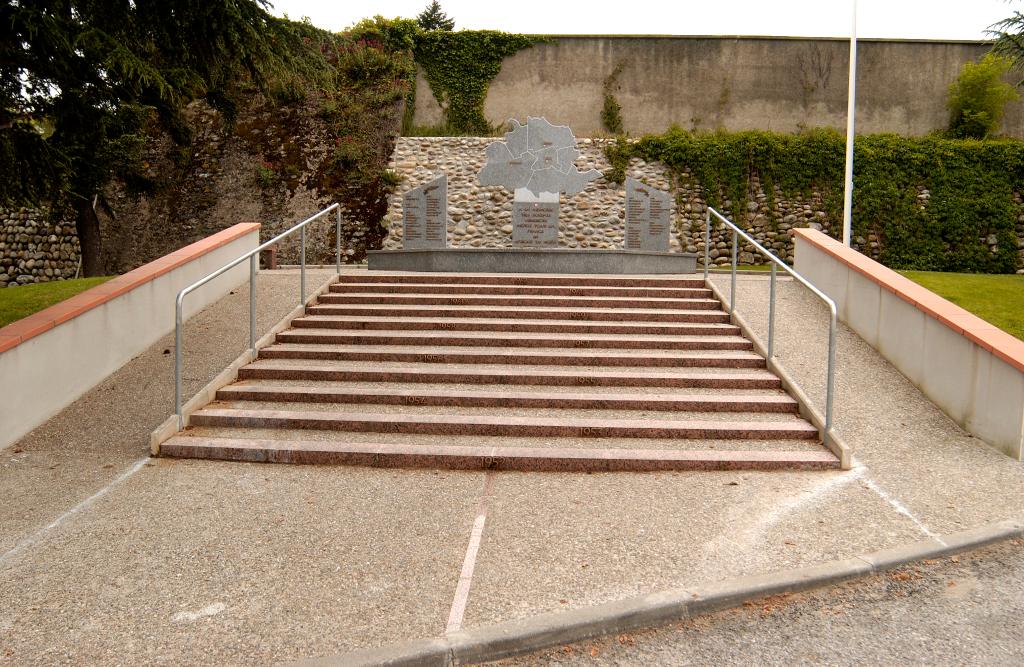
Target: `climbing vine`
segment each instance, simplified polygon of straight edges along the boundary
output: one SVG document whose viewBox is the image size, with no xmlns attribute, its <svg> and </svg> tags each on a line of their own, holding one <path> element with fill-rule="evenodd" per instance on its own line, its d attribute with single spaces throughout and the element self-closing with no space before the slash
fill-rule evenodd
<svg viewBox="0 0 1024 667">
<path fill-rule="evenodd" d="M 605 130 L 614 135 L 620 135 L 624 133 L 624 125 L 621 110 L 622 108 L 614 94 L 618 89 L 618 79 L 624 68 L 625 62 L 620 61 L 606 78 L 603 83 L 603 105 L 601 113 L 601 122 Z"/>
<path fill-rule="evenodd" d="M 1016 223 L 1020 208 L 1014 197 L 1024 186 L 1024 142 L 1013 140 L 958 140 L 932 136 L 911 138 L 894 135 L 859 136 L 855 143 L 853 235 L 865 239 L 872 231 L 880 241 L 880 260 L 890 267 L 923 270 L 1008 273 L 1018 269 Z M 620 183 L 631 158 L 664 162 L 676 175 L 687 171 L 699 181 L 708 204 L 720 208 L 728 200 L 731 211 L 742 211 L 750 195 L 752 176 L 758 175 L 772 212 L 775 187 L 785 196 L 808 195 L 813 189 L 823 195 L 832 229 L 840 229 L 845 141 L 841 133 L 823 128 L 791 135 L 757 131 L 729 133 L 695 133 L 675 128 L 664 134 L 646 136 L 634 143 L 621 139 L 606 150 L 612 167 L 605 176 Z"/>
<path fill-rule="evenodd" d="M 444 111 L 446 125 L 453 134 L 489 135 L 493 130 L 482 111 L 490 83 L 499 72 L 504 58 L 532 45 L 538 41 L 536 37 L 485 30 L 475 31 L 425 31 L 416 35 L 414 53 L 416 62 L 423 67 L 426 78 L 436 99 Z"/>
</svg>

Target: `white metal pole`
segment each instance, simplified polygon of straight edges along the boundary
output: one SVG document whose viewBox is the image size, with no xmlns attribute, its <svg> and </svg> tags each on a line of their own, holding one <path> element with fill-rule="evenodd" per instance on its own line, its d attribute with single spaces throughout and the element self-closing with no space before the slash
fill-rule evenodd
<svg viewBox="0 0 1024 667">
<path fill-rule="evenodd" d="M 845 168 L 844 210 L 843 219 L 843 244 L 849 247 L 851 243 L 852 213 L 853 181 L 853 169 L 855 126 L 856 87 L 857 35 L 857 0 L 853 0 L 853 10 L 852 29 L 850 41 L 848 95 L 847 130 L 846 145 Z"/>
</svg>

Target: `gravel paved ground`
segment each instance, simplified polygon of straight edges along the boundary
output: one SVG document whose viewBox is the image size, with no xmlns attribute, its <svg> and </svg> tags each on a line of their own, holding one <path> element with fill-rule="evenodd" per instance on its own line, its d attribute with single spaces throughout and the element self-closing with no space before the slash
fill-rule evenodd
<svg viewBox="0 0 1024 667">
<path fill-rule="evenodd" d="M 857 457 L 855 470 L 833 472 L 608 474 L 495 474 L 485 496 L 485 474 L 147 460 L 149 432 L 172 412 L 172 361 L 168 336 L 13 447 L 0 454 L 0 639 L 0 659 L 17 664 L 252 664 L 320 655 L 444 633 L 481 499 L 488 508 L 462 626 L 471 627 L 681 586 L 818 563 L 1024 515 L 1024 468 L 963 432 L 859 338 L 843 327 L 840 334 L 836 423 Z M 197 390 L 239 354 L 245 344 L 247 296 L 244 288 L 198 315 L 187 325 L 187 393 Z M 824 395 L 824 308 L 788 282 L 780 287 L 779 357 L 816 401 Z M 297 289 L 294 273 L 262 273 L 260 327 L 267 329 L 294 306 Z M 740 278 L 740 310 L 757 327 L 766 313 L 755 299 L 767 289 L 763 277 Z M 1019 639 L 1020 607 L 991 613 L 990 623 Z M 734 646 L 736 662 L 756 644 L 770 638 L 751 634 Z M 961 662 L 952 633 L 945 639 L 951 662 Z M 892 632 L 900 644 L 916 647 L 911 634 Z M 1007 577 L 1008 596 L 1022 577 Z M 330 275 L 326 270 L 310 278 L 310 286 Z"/>
<path fill-rule="evenodd" d="M 1024 540 L 1017 540 L 952 557 L 924 562 L 838 586 L 802 593 L 764 598 L 734 609 L 691 619 L 652 631 L 636 632 L 556 648 L 492 664 L 513 667 L 533 665 L 584 665 L 598 667 L 617 665 L 667 666 L 723 664 L 763 665 L 1008 665 L 1024 663 Z"/>
</svg>

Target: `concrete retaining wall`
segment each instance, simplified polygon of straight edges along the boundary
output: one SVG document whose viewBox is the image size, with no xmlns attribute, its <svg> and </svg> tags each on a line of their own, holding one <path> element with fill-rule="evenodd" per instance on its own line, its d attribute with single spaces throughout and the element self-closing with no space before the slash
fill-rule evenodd
<svg viewBox="0 0 1024 667">
<path fill-rule="evenodd" d="M 48 419 L 174 328 L 176 294 L 183 288 L 259 245 L 259 223 L 241 223 L 161 258 L 56 305 L 0 329 L 0 378 L 4 378 L 6 393 L 0 404 L 0 449 L 10 445 Z M 248 278 L 248 264 L 243 264 L 186 297 L 185 316 L 191 316 Z"/>
<path fill-rule="evenodd" d="M 621 105 L 625 129 L 634 134 L 662 132 L 674 123 L 685 128 L 741 130 L 760 129 L 788 132 L 805 127 L 845 127 L 849 41 L 838 39 L 735 37 L 550 36 L 550 40 L 506 58 L 488 93 L 484 115 L 494 124 L 538 114 L 557 124 L 568 124 L 581 137 L 604 132 L 600 120 L 604 82 L 617 66 L 623 65 L 614 94 Z M 978 59 L 990 48 L 983 42 L 904 41 L 863 39 L 858 41 L 857 104 L 857 133 L 892 132 L 918 136 L 948 126 L 948 111 L 945 106 L 949 87 L 965 62 Z M 417 86 L 416 125 L 438 124 L 442 113 L 421 73 Z M 1004 124 L 1006 134 L 1024 137 L 1024 101 L 1009 104 Z"/>
<path fill-rule="evenodd" d="M 796 243 L 796 269 L 837 303 L 840 319 L 867 341 L 963 428 L 1019 461 L 1024 453 L 1024 342 L 1006 333 L 904 277 L 817 231 L 797 228 L 794 232 Z"/>
</svg>

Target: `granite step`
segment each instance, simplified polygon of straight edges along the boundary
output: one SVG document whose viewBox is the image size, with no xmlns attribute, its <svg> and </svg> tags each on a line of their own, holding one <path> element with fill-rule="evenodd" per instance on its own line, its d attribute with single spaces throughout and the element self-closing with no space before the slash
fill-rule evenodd
<svg viewBox="0 0 1024 667">
<path fill-rule="evenodd" d="M 372 333 L 339 329 L 295 328 L 279 333 L 275 338 L 279 343 L 374 345 L 402 346 L 413 345 L 438 345 L 445 346 L 535 348 L 612 349 L 702 350 L 753 350 L 753 344 L 741 336 L 692 335 L 671 337 L 665 336 L 645 336 L 618 334 L 559 334 L 555 333 L 471 331 L 467 332 L 406 330 L 379 330 Z"/>
<path fill-rule="evenodd" d="M 627 283 L 630 287 L 696 288 L 706 288 L 703 278 L 693 277 L 654 277 L 642 275 L 620 275 L 608 276 L 573 274 L 564 275 L 554 274 L 498 274 L 432 273 L 369 272 L 356 274 L 340 274 L 337 284 L 356 283 L 379 283 L 433 284 L 440 281 L 452 285 L 503 285 L 522 286 L 619 287 Z"/>
<path fill-rule="evenodd" d="M 342 431 L 439 435 L 614 438 L 775 439 L 817 439 L 818 430 L 804 420 L 768 421 L 741 420 L 729 421 L 684 420 L 601 419 L 541 417 L 445 414 L 441 415 L 393 413 L 389 414 L 247 409 L 226 409 L 207 407 L 190 416 L 190 423 L 197 426 L 257 428 L 308 429 Z"/>
<path fill-rule="evenodd" d="M 259 359 L 296 359 L 342 361 L 379 361 L 409 363 L 448 364 L 504 364 L 576 366 L 694 368 L 766 368 L 765 359 L 756 353 L 738 351 L 695 351 L 626 350 L 622 351 L 549 349 L 511 350 L 499 347 L 466 348 L 434 346 L 404 347 L 355 345 L 302 344 L 275 344 L 260 350 Z"/>
<path fill-rule="evenodd" d="M 218 401 L 260 401 L 368 405 L 420 406 L 491 408 L 514 408 L 590 410 L 632 410 L 673 412 L 772 413 L 796 414 L 799 406 L 794 399 L 785 394 L 722 394 L 560 393 L 543 392 L 503 391 L 447 391 L 423 389 L 368 388 L 364 387 L 355 388 L 236 383 L 218 390 L 216 397 Z"/>
<path fill-rule="evenodd" d="M 710 309 L 690 310 L 623 308 L 565 308 L 557 309 L 540 307 L 511 306 L 491 308 L 463 305 L 439 305 L 367 304 L 361 305 L 317 304 L 306 307 L 306 314 L 314 315 L 372 316 L 398 318 L 408 317 L 431 318 L 474 318 L 562 320 L 575 321 L 631 321 L 688 323 L 729 323 L 729 314 L 723 311 Z"/>
<path fill-rule="evenodd" d="M 346 282 L 329 285 L 329 292 L 336 293 L 441 294 L 446 295 L 533 295 L 611 297 L 666 298 L 712 298 L 712 291 L 706 288 L 628 287 L 517 285 L 497 285 L 475 284 L 455 285 L 440 283 L 361 283 Z"/>
<path fill-rule="evenodd" d="M 333 315 L 306 315 L 292 320 L 292 327 L 298 329 L 390 330 L 534 333 L 589 334 L 640 336 L 700 336 L 737 335 L 741 332 L 736 325 L 718 322 L 700 323 L 687 322 L 669 323 L 634 320 L 628 322 L 582 322 L 578 320 L 475 318 L 440 319 L 435 317 L 404 317 Z"/>
<path fill-rule="evenodd" d="M 485 306 L 497 308 L 516 307 L 547 308 L 594 308 L 603 309 L 618 308 L 672 310 L 719 310 L 722 304 L 716 299 L 703 298 L 647 298 L 610 296 L 592 297 L 535 295 L 516 296 L 504 295 L 444 295 L 369 293 L 360 294 L 329 293 L 319 296 L 318 304 L 358 305 L 377 304 L 384 306 L 392 305 L 427 306 Z"/>
<path fill-rule="evenodd" d="M 506 366 L 501 368 L 479 367 L 452 368 L 434 367 L 428 364 L 399 366 L 340 364 L 290 364 L 285 361 L 257 362 L 241 368 L 238 376 L 240 380 L 253 379 L 269 380 L 284 379 L 317 381 L 321 380 L 338 381 L 486 384 L 518 385 L 603 386 L 627 387 L 632 386 L 687 388 L 777 389 L 782 387 L 778 377 L 765 370 L 736 371 L 731 369 L 716 369 L 713 373 L 690 369 L 685 371 L 661 372 L 642 369 L 629 370 L 563 369 L 523 369 L 516 366 Z"/>
<path fill-rule="evenodd" d="M 823 470 L 839 468 L 839 461 L 829 451 L 681 450 L 539 448 L 496 446 L 459 447 L 455 446 L 379 443 L 352 443 L 341 441 L 302 441 L 196 437 L 186 433 L 172 438 L 162 445 L 161 454 L 165 456 L 251 462 L 351 465 L 390 468 L 434 468 L 468 470 L 494 470 L 548 472 L 640 472 L 689 470 Z"/>
</svg>

